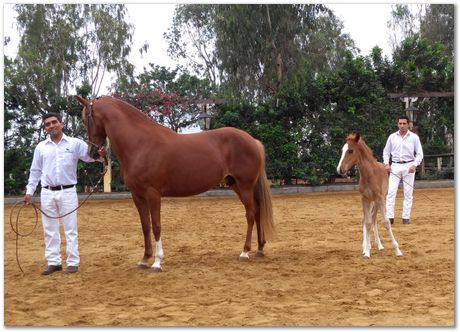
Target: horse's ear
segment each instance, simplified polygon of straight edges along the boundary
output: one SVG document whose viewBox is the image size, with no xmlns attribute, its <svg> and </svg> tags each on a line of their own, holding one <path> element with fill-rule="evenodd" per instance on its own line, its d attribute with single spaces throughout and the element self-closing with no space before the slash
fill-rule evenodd
<svg viewBox="0 0 460 332">
<path fill-rule="evenodd" d="M 355 133 L 355 141 L 358 142 L 359 141 L 361 137 L 360 133 Z"/>
<path fill-rule="evenodd" d="M 87 100 L 84 98 L 77 95 L 75 96 L 82 106 L 86 107 L 88 104 L 88 100 Z"/>
</svg>

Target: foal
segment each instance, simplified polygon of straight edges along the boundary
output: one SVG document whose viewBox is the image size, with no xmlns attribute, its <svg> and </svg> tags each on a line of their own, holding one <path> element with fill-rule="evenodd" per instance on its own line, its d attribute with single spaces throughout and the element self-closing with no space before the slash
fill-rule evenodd
<svg viewBox="0 0 460 332">
<path fill-rule="evenodd" d="M 361 196 L 363 211 L 363 255 L 366 259 L 370 257 L 371 244 L 370 237 L 371 225 L 373 225 L 376 245 L 380 251 L 384 249 L 379 237 L 376 219 L 379 210 L 384 219 L 384 227 L 388 230 L 396 256 L 402 256 L 399 246 L 393 234 L 390 221 L 386 216 L 385 198 L 388 190 L 388 173 L 383 164 L 377 161 L 373 156 L 372 150 L 367 146 L 359 133 L 347 135 L 346 144 L 343 146 L 341 158 L 337 167 L 337 172 L 341 175 L 345 175 L 350 168 L 356 164 L 360 173 L 359 188 Z"/>
</svg>

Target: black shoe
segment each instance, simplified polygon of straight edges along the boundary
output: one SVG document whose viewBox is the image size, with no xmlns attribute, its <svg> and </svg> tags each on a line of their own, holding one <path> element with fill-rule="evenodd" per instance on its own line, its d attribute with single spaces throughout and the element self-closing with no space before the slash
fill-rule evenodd
<svg viewBox="0 0 460 332">
<path fill-rule="evenodd" d="M 49 275 L 53 273 L 58 271 L 62 271 L 62 265 L 48 265 L 48 266 L 42 273 L 42 275 Z"/>
<path fill-rule="evenodd" d="M 66 273 L 74 273 L 78 272 L 78 266 L 68 266 L 66 270 Z"/>
<path fill-rule="evenodd" d="M 394 218 L 389 218 L 391 224 L 392 226 L 394 222 Z"/>
<path fill-rule="evenodd" d="M 410 224 L 410 223 L 409 219 L 405 219 L 403 218 L 402 220 L 403 224 Z"/>
</svg>

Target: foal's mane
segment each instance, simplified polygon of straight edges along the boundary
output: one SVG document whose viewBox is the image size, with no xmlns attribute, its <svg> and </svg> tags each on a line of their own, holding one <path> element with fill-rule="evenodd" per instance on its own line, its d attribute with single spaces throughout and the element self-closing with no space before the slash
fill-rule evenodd
<svg viewBox="0 0 460 332">
<path fill-rule="evenodd" d="M 358 149 L 360 153 L 360 157 L 364 159 L 367 159 L 376 160 L 373 153 L 372 149 L 368 147 L 364 140 L 364 139 L 360 134 L 356 133 L 357 134 L 350 134 L 348 135 L 346 140 L 349 145 L 350 145 L 350 141 L 354 143 Z"/>
</svg>

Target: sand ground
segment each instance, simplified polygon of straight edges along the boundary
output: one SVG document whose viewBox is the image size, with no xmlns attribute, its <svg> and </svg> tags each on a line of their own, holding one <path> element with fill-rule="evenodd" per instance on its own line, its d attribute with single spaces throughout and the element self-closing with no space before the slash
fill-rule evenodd
<svg viewBox="0 0 460 332">
<path fill-rule="evenodd" d="M 5 205 L 4 246 L 4 325 L 9 326 L 408 326 L 454 326 L 454 188 L 442 189 L 416 189 L 410 225 L 403 225 L 398 217 L 392 229 L 405 257 L 396 258 L 386 231 L 380 224 L 380 234 L 385 250 L 380 252 L 373 246 L 370 260 L 361 258 L 362 231 L 360 198 L 357 192 L 320 193 L 274 196 L 273 204 L 279 239 L 266 245 L 266 256 L 258 259 L 252 254 L 249 263 L 238 262 L 238 256 L 242 249 L 246 228 L 244 208 L 236 197 L 196 197 L 175 199 L 164 198 L 162 208 L 162 237 L 166 256 L 163 262 L 164 273 L 154 273 L 136 268 L 136 262 L 143 256 L 143 239 L 137 212 L 131 200 L 107 201 L 89 201 L 78 211 L 81 264 L 78 274 L 55 273 L 49 276 L 39 275 L 45 266 L 41 222 L 31 236 L 19 239 L 19 259 L 25 275 L 19 270 L 15 256 L 15 237 L 9 225 L 10 205 Z M 20 232 L 28 232 L 34 223 L 33 209 L 22 209 L 20 220 Z M 396 212 L 400 217 L 402 206 L 402 191 L 397 196 Z"/>
</svg>

